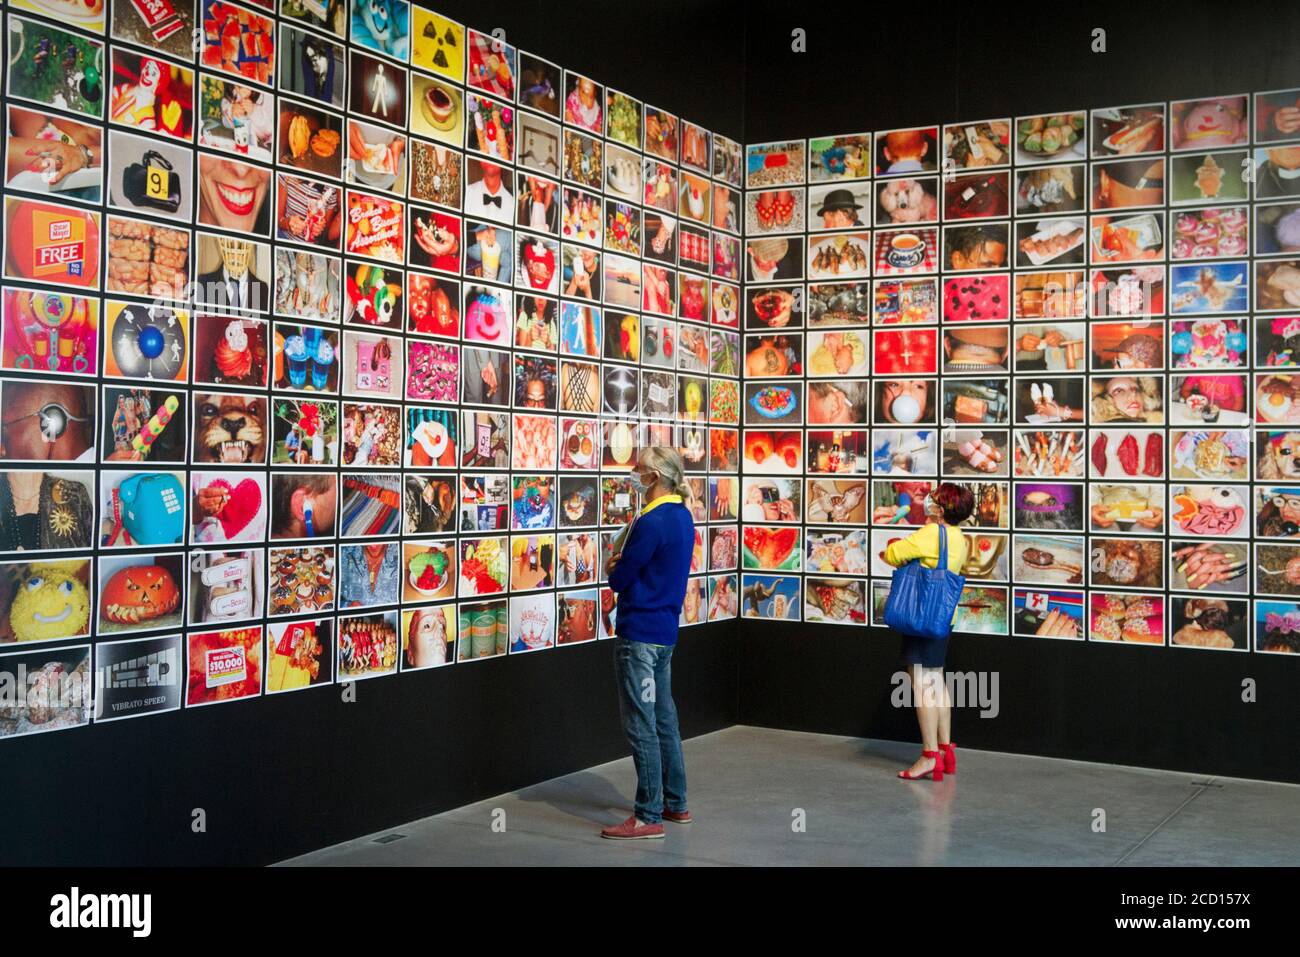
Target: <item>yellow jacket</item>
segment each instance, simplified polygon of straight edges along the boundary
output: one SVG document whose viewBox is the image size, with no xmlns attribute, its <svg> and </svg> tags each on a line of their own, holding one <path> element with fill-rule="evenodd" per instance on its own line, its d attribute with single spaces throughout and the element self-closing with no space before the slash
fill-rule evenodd
<svg viewBox="0 0 1300 957">
<path fill-rule="evenodd" d="M 940 544 L 938 523 L 931 523 L 923 526 L 904 539 L 892 543 L 886 548 L 885 561 L 891 565 L 897 567 L 918 557 L 926 568 L 936 568 L 938 564 Z M 959 574 L 966 563 L 968 551 L 967 539 L 959 529 L 949 526 L 947 532 L 948 570 Z"/>
</svg>

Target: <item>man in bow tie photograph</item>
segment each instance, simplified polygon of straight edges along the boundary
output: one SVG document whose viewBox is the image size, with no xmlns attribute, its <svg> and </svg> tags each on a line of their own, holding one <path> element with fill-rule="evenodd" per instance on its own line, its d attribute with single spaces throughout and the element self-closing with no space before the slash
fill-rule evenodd
<svg viewBox="0 0 1300 957">
<path fill-rule="evenodd" d="M 471 159 L 468 164 L 468 184 L 466 191 L 464 211 L 470 217 L 490 220 L 509 225 L 514 215 L 514 200 L 503 177 L 502 167 L 492 161 Z"/>
</svg>

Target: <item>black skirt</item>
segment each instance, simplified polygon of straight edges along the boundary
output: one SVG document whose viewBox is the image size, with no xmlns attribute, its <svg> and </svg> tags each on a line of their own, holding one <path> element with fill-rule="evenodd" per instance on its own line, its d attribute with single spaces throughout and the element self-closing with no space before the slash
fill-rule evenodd
<svg viewBox="0 0 1300 957">
<path fill-rule="evenodd" d="M 926 668 L 943 668 L 949 643 L 949 638 L 937 639 L 916 637 L 904 635 L 902 646 L 902 656 L 905 663 L 909 665 L 918 664 Z"/>
</svg>

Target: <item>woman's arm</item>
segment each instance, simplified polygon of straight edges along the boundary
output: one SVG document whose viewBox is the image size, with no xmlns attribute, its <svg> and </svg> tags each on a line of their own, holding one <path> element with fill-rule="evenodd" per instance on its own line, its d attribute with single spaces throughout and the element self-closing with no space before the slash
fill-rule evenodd
<svg viewBox="0 0 1300 957">
<path fill-rule="evenodd" d="M 649 522 L 638 521 L 630 532 L 621 552 L 615 556 L 616 562 L 609 576 L 609 586 L 616 594 L 627 588 L 638 575 L 642 567 L 649 563 L 655 552 L 659 543 L 659 537 L 655 530 L 656 526 Z"/>
<path fill-rule="evenodd" d="M 937 562 L 938 555 L 937 542 L 937 526 L 926 525 L 905 538 L 891 543 L 885 551 L 884 560 L 892 566 L 898 567 L 913 559 L 931 558 Z"/>
</svg>

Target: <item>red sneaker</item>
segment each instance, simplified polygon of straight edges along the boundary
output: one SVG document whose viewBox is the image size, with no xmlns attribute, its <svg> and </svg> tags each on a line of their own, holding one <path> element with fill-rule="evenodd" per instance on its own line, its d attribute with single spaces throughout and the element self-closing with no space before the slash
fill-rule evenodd
<svg viewBox="0 0 1300 957">
<path fill-rule="evenodd" d="M 663 820 L 674 823 L 684 825 L 688 825 L 693 822 L 693 818 L 689 810 L 685 810 L 678 812 L 666 810 L 663 813 Z"/>
<path fill-rule="evenodd" d="M 601 831 L 601 837 L 607 839 L 618 840 L 663 839 L 665 835 L 662 823 L 654 824 L 646 824 L 639 822 L 633 814 L 625 821 L 618 825 L 606 828 Z"/>
</svg>

